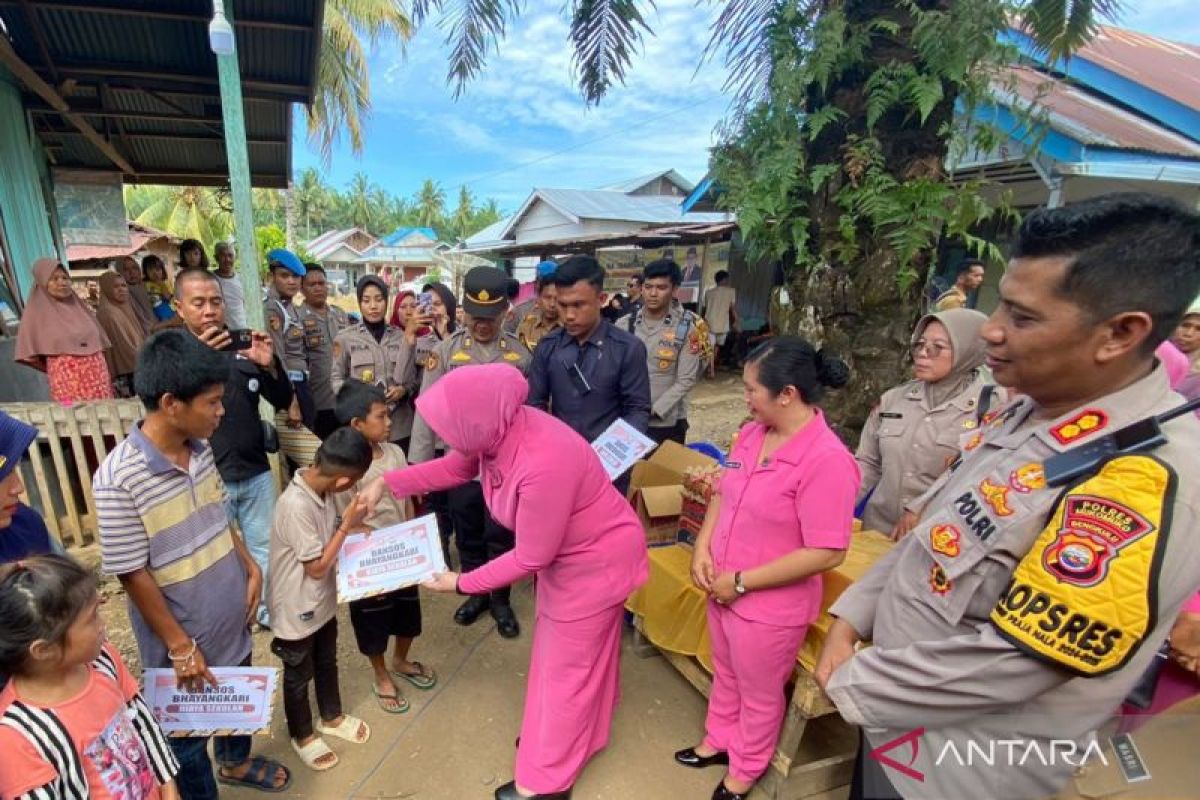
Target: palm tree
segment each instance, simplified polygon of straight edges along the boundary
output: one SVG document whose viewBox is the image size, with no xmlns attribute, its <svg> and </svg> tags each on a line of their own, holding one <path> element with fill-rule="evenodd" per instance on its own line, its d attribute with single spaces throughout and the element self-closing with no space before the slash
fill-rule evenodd
<svg viewBox="0 0 1200 800">
<path fill-rule="evenodd" d="M 295 212 L 303 221 L 305 242 L 310 241 L 314 235 L 314 223 L 318 233 L 323 226 L 331 204 L 329 192 L 316 170 L 310 167 L 305 169 L 300 175 L 299 182 L 294 184 L 287 194 L 292 198 Z"/>
<path fill-rule="evenodd" d="M 474 197 L 466 185 L 460 187 L 457 206 L 447 221 L 449 235 L 455 239 L 463 238 L 470 227 L 475 216 Z"/>
<path fill-rule="evenodd" d="M 423 227 L 437 228 L 443 226 L 446 199 L 445 192 L 441 185 L 427 177 L 414 200 L 417 214 L 417 224 Z"/>
<path fill-rule="evenodd" d="M 1035 40 L 1051 55 L 1067 56 L 1090 38 L 1100 18 L 1113 15 L 1118 0 L 903 0 L 893 3 L 876 0 L 722 0 L 705 58 L 722 55 L 728 63 L 735 103 L 711 165 L 746 238 L 759 255 L 779 261 L 790 276 L 784 329 L 800 332 L 851 357 L 855 378 L 839 399 L 837 421 L 857 429 L 881 391 L 899 382 L 904 368 L 902 355 L 941 236 L 954 236 L 994 256 L 998 251 L 976 233 L 993 212 L 977 186 L 956 186 L 944 167 L 951 145 L 964 138 L 955 124 L 955 103 L 971 106 L 991 100 L 991 83 L 1014 55 L 996 41 L 1018 12 Z M 643 15 L 653 0 L 572 0 L 566 5 L 578 82 L 585 99 L 594 103 L 625 76 L 630 54 L 650 31 Z M 414 0 L 413 17 L 418 23 L 436 12 L 449 26 L 451 49 L 448 78 L 458 91 L 485 67 L 487 55 L 522 11 L 520 0 Z M 991 149 L 999 132 L 979 125 L 965 144 Z"/>
<path fill-rule="evenodd" d="M 193 238 L 201 241 L 210 254 L 215 243 L 229 236 L 233 229 L 232 212 L 216 190 L 202 187 L 182 187 L 152 186 L 141 188 L 133 193 L 135 202 L 129 204 L 131 213 L 135 207 L 142 207 L 134 219 L 137 223 L 161 230 L 180 238 Z"/>
<path fill-rule="evenodd" d="M 351 224 L 364 230 L 369 230 L 373 219 L 373 211 L 371 199 L 371 192 L 372 188 L 365 173 L 359 172 L 353 176 L 346 196 L 347 210 Z"/>
<path fill-rule="evenodd" d="M 371 108 L 369 76 L 364 39 L 371 45 L 390 38 L 399 38 L 403 44 L 412 35 L 412 25 L 403 3 L 398 0 L 328 0 L 325 7 L 316 96 L 309 110 L 309 136 L 318 146 L 326 163 L 343 131 L 348 135 L 353 152 L 360 153 L 363 145 L 362 125 Z"/>
</svg>

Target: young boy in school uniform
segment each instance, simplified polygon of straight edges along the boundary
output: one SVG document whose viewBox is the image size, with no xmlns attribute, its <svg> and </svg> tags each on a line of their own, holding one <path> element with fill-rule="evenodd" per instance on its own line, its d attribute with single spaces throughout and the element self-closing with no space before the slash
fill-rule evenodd
<svg viewBox="0 0 1200 800">
<path fill-rule="evenodd" d="M 318 449 L 313 467 L 299 469 L 277 503 L 271 532 L 269 566 L 269 602 L 274 638 L 270 649 L 283 661 L 283 705 L 292 747 L 305 764 L 316 771 L 331 769 L 339 760 L 319 734 L 329 735 L 354 743 L 366 743 L 371 732 L 365 722 L 342 712 L 337 670 L 336 569 L 337 556 L 347 535 L 361 528 L 367 508 L 355 498 L 339 516 L 333 497 L 352 488 L 366 473 L 372 462 L 371 445 L 357 431 L 340 427 Z M 320 720 L 314 726 L 308 698 L 309 682 L 314 684 Z"/>
</svg>

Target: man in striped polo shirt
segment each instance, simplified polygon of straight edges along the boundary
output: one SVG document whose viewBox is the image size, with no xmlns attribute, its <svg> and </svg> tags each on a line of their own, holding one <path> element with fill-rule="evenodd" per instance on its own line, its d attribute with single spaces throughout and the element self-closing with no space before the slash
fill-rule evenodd
<svg viewBox="0 0 1200 800">
<path fill-rule="evenodd" d="M 118 576 L 129 597 L 130 617 L 143 668 L 173 668 L 180 684 L 198 691 L 206 682 L 216 684 L 209 667 L 249 665 L 252 644 L 248 628 L 259 603 L 262 576 L 241 538 L 231 529 L 225 507 L 225 491 L 207 442 L 223 416 L 222 396 L 229 369 L 224 358 L 183 330 L 173 329 L 154 334 L 140 351 L 133 386 L 147 409 L 147 417 L 110 453 L 93 478 L 104 572 Z M 284 787 L 291 780 L 285 767 L 261 757 L 250 758 L 251 737 L 216 737 L 214 748 L 222 782 L 266 788 Z M 194 800 L 219 797 L 205 737 L 171 738 L 170 743 L 181 765 L 176 780 L 182 796 Z"/>
</svg>

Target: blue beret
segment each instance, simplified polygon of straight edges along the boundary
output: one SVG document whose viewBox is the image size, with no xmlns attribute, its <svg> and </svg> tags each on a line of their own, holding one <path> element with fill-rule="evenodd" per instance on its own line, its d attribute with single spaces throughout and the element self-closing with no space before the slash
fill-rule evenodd
<svg viewBox="0 0 1200 800">
<path fill-rule="evenodd" d="M 300 277 L 305 276 L 307 271 L 302 261 L 293 253 L 286 249 L 279 248 L 268 251 L 267 256 L 269 265 L 282 267 Z"/>
<path fill-rule="evenodd" d="M 557 270 L 558 264 L 552 260 L 547 260 L 539 263 L 536 268 L 536 277 L 541 281 L 554 276 Z"/>
</svg>

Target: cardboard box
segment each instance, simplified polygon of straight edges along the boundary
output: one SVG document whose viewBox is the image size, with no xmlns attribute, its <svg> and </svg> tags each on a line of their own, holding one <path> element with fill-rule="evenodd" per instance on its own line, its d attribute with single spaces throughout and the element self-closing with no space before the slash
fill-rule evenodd
<svg viewBox="0 0 1200 800">
<path fill-rule="evenodd" d="M 679 528 L 679 520 L 682 508 L 682 487 L 685 471 L 690 467 L 703 467 L 715 465 L 715 460 L 670 441 L 661 444 L 648 459 L 635 465 L 632 469 L 628 496 L 641 521 L 650 545 L 675 544 Z"/>
</svg>

